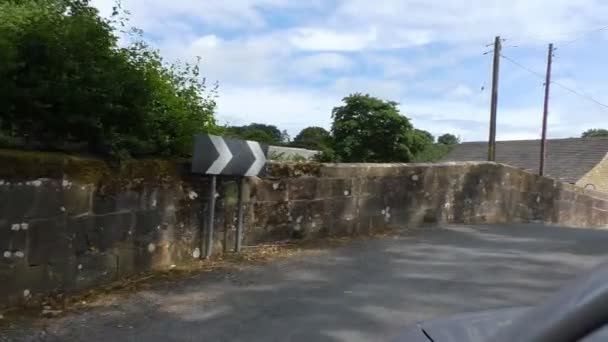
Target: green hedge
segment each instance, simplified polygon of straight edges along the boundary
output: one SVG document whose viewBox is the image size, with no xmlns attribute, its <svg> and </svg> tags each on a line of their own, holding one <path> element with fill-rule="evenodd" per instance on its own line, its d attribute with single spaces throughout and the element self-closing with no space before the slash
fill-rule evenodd
<svg viewBox="0 0 608 342">
<path fill-rule="evenodd" d="M 10 146 L 16 144 L 56 147 L 68 144 L 82 144 L 89 151 L 123 158 L 133 155 L 186 155 L 190 152 L 193 133 L 204 131 L 214 131 L 216 127 L 214 116 L 216 87 L 209 89 L 199 74 L 198 65 L 167 65 L 157 52 L 142 42 L 140 33 L 133 31 L 129 36 L 132 42 L 126 47 L 119 46 L 117 28 L 125 25 L 117 8 L 112 19 L 101 18 L 96 10 L 85 0 L 0 0 L 0 100 L 0 143 Z"/>
</svg>

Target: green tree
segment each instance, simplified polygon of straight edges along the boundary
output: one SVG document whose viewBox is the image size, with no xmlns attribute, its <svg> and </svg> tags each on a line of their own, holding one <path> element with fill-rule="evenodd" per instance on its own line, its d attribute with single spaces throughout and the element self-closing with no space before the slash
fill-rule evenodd
<svg viewBox="0 0 608 342">
<path fill-rule="evenodd" d="M 293 139 L 292 146 L 296 147 L 305 148 L 313 150 L 322 150 L 330 145 L 330 133 L 322 127 L 313 127 L 315 126 L 305 128 Z"/>
<path fill-rule="evenodd" d="M 434 143 L 434 136 L 429 132 L 422 130 L 418 129 L 414 129 L 413 133 L 410 137 L 410 143 L 411 148 L 414 153 L 419 153 L 417 152 L 423 150 Z"/>
<path fill-rule="evenodd" d="M 1 0 L 0 5 L 0 107 L 0 129 L 8 136 L 41 143 L 45 146 L 56 146 L 66 142 L 85 143 L 91 151 L 123 157 L 142 154 L 185 155 L 190 153 L 193 133 L 215 130 L 215 88 L 208 89 L 199 74 L 198 65 L 167 65 L 157 52 L 143 43 L 137 30 L 132 31 L 133 44 L 126 47 L 118 46 L 115 24 L 125 25 L 116 10 L 113 19 L 107 20 L 100 17 L 96 9 L 85 0 Z"/>
<path fill-rule="evenodd" d="M 334 108 L 332 114 L 333 121 L 332 130 L 333 150 L 338 161 L 347 162 L 406 162 L 411 160 L 417 151 L 418 146 L 417 141 L 422 135 L 416 135 L 410 121 L 399 113 L 396 102 L 382 100 L 371 96 L 357 93 L 348 96 L 343 99 L 344 105 Z"/>
<path fill-rule="evenodd" d="M 271 136 L 268 132 L 260 129 L 248 129 L 242 133 L 240 137 L 243 139 L 260 142 L 266 144 L 273 145 L 271 144 L 276 144 L 276 142 L 275 138 Z"/>
<path fill-rule="evenodd" d="M 582 138 L 587 138 L 604 137 L 608 137 L 608 130 L 606 129 L 589 129 L 582 134 Z"/>
<path fill-rule="evenodd" d="M 281 145 L 287 143 L 289 140 L 289 136 L 286 131 L 281 131 L 277 126 L 258 123 L 253 123 L 243 126 L 229 126 L 226 131 L 227 134 L 234 137 L 239 138 L 258 141 L 268 144 L 275 145 Z M 263 140 L 254 139 L 256 137 Z M 265 134 L 261 134 L 262 131 Z"/>
<path fill-rule="evenodd" d="M 460 141 L 460 139 L 454 135 L 447 133 L 442 135 L 437 139 L 438 143 L 445 145 L 455 145 L 459 143 Z"/>
<path fill-rule="evenodd" d="M 428 143 L 433 143 L 435 140 L 434 136 L 429 132 L 424 130 L 418 129 L 414 129 L 415 133 L 424 139 L 424 140 L 430 142 Z"/>
<path fill-rule="evenodd" d="M 287 130 L 282 130 L 281 133 L 281 143 L 284 144 L 289 144 L 291 139 L 291 138 Z"/>
</svg>

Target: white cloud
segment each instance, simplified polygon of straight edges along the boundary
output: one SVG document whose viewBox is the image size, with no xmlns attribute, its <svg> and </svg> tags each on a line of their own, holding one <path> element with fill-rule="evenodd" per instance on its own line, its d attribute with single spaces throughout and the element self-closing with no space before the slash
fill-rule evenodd
<svg viewBox="0 0 608 342">
<path fill-rule="evenodd" d="M 389 33 L 393 30 L 429 30 L 434 41 L 446 41 L 457 42 L 487 40 L 497 33 L 513 38 L 533 36 L 552 35 L 556 33 L 583 30 L 603 25 L 608 11 L 608 4 L 599 0 L 583 0 L 575 2 L 568 0 L 541 0 L 537 1 L 521 0 L 504 1 L 498 0 L 461 0 L 443 1 L 413 0 L 406 1 L 398 0 L 380 0 L 371 2 L 366 0 L 342 0 L 332 20 L 333 23 L 354 26 L 364 25 L 368 23 L 378 23 L 380 31 Z"/>
<path fill-rule="evenodd" d="M 411 60 L 383 54 L 379 53 L 374 53 L 365 55 L 366 63 L 372 66 L 379 67 L 382 71 L 382 78 L 400 78 L 413 76 L 420 71 L 420 66 L 414 64 Z"/>
<path fill-rule="evenodd" d="M 403 98 L 407 89 L 405 84 L 396 80 L 382 80 L 366 77 L 351 77 L 338 78 L 328 87 L 328 91 L 342 97 L 354 93 L 360 93 L 369 94 L 387 100 L 395 100 Z"/>
<path fill-rule="evenodd" d="M 350 32 L 346 31 L 341 32 L 332 30 L 317 28 L 299 28 L 292 31 L 288 36 L 289 42 L 297 48 L 302 50 L 323 51 L 355 51 L 364 49 L 374 42 L 377 38 L 377 30 L 373 27 L 368 30 L 360 32 Z"/>
<path fill-rule="evenodd" d="M 222 90 L 218 102 L 219 121 L 229 121 L 233 124 L 241 124 L 255 122 L 273 124 L 283 129 L 287 129 L 292 136 L 296 134 L 302 129 L 308 126 L 321 126 L 329 129 L 331 124 L 330 115 L 332 108 L 339 103 L 340 98 L 333 95 L 306 89 L 287 89 L 267 87 L 259 88 L 235 88 Z"/>
<path fill-rule="evenodd" d="M 123 7 L 130 11 L 135 25 L 145 30 L 155 31 L 160 30 L 170 22 L 179 22 L 190 21 L 194 24 L 226 28 L 259 28 L 266 27 L 267 23 L 261 9 L 276 9 L 280 10 L 293 9 L 304 7 L 317 7 L 321 3 L 317 1 L 309 1 L 304 5 L 298 1 L 282 0 L 232 0 L 228 1 L 214 0 L 174 0 L 170 1 L 162 0 L 122 0 Z M 115 2 L 114 0 L 93 0 L 93 4 L 102 9 L 102 13 L 107 14 L 111 13 L 111 9 Z"/>
<path fill-rule="evenodd" d="M 293 51 L 285 46 L 279 35 L 269 34 L 240 37 L 230 40 L 223 39 L 215 35 L 194 36 L 186 35 L 178 37 L 168 37 L 157 44 L 160 49 L 172 59 L 177 59 L 193 61 L 197 55 L 202 58 L 201 67 L 201 72 L 207 79 L 217 81 L 228 86 L 236 85 L 259 84 L 269 85 L 275 83 L 281 82 L 287 74 L 287 66 Z"/>
<path fill-rule="evenodd" d="M 460 84 L 456 86 L 456 87 L 449 91 L 449 96 L 456 97 L 468 97 L 473 96 L 475 92 L 469 87 L 465 85 L 461 84 Z"/>
<path fill-rule="evenodd" d="M 347 71 L 353 68 L 354 62 L 345 56 L 337 53 L 319 53 L 298 58 L 294 60 L 290 70 L 291 72 L 303 77 L 320 77 L 325 71 Z"/>
<path fill-rule="evenodd" d="M 212 35 L 209 35 L 203 36 L 195 40 L 192 44 L 192 48 L 197 49 L 205 50 L 208 49 L 213 49 L 217 48 L 221 41 L 216 35 L 210 34 Z"/>
<path fill-rule="evenodd" d="M 603 26 L 608 15 L 608 2 L 600 0 L 512 0 L 375 0 L 298 1 L 288 0 L 172 0 L 123 0 L 125 8 L 131 11 L 133 24 L 144 29 L 167 59 L 194 60 L 195 56 L 202 56 L 202 74 L 210 80 L 220 82 L 219 116 L 241 124 L 253 121 L 272 123 L 289 130 L 292 134 L 309 125 L 329 126 L 331 109 L 348 93 L 361 92 L 400 102 L 404 112 L 415 124 L 436 134 L 450 132 L 461 135 L 464 140 L 487 140 L 488 90 L 477 91 L 489 74 L 490 57 L 482 55 L 495 34 L 508 38 L 504 53 L 543 73 L 545 60 L 544 44 L 555 38 L 556 43 L 579 37 L 583 31 Z M 499 139 L 538 137 L 542 107 L 542 80 L 506 62 L 502 70 L 498 131 Z M 578 136 L 584 129 L 605 124 L 606 113 L 597 106 L 558 87 L 552 87 L 549 137 Z M 582 50 L 583 43 L 570 55 L 559 49 L 556 61 L 556 81 L 575 89 L 579 89 L 603 102 L 608 102 L 608 88 L 598 72 L 580 72 L 591 67 L 580 59 L 587 54 L 607 53 L 601 44 L 590 50 Z M 103 13 L 110 14 L 113 0 L 93 0 Z M 600 32 L 585 38 L 608 39 L 608 32 Z M 540 44 L 542 49 L 532 48 Z"/>
<path fill-rule="evenodd" d="M 432 40 L 430 30 L 405 29 L 387 30 L 380 30 L 372 23 L 367 30 L 354 30 L 351 28 L 334 29 L 325 27 L 310 27 L 298 28 L 291 31 L 288 36 L 288 40 L 297 48 L 302 50 L 323 51 L 359 51 L 367 49 L 397 49 L 429 44 Z"/>
</svg>

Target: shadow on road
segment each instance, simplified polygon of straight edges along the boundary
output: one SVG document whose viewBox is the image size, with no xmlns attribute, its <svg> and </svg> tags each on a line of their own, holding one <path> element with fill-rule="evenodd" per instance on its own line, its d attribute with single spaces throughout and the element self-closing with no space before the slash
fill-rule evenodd
<svg viewBox="0 0 608 342">
<path fill-rule="evenodd" d="M 462 225 L 411 231 L 398 236 L 360 242 L 311 256 L 280 260 L 262 267 L 252 267 L 236 273 L 201 275 L 168 288 L 164 287 L 138 293 L 123 302 L 50 321 L 44 337 L 40 339 L 40 332 L 26 329 L 4 336 L 22 340 L 69 341 L 355 341 L 388 340 L 406 326 L 420 320 L 455 313 L 505 307 L 534 305 L 581 273 L 597 264 L 606 256 L 605 247 L 608 242 L 608 231 L 551 227 L 536 225 L 467 226 Z"/>
</svg>

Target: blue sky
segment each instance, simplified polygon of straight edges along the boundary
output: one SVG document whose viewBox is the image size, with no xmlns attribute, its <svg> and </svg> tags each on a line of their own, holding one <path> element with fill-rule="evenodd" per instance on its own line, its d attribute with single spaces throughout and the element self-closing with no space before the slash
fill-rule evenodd
<svg viewBox="0 0 608 342">
<path fill-rule="evenodd" d="M 608 68 L 604 65 L 608 59 L 608 30 L 597 30 L 608 25 L 608 2 L 601 0 L 450 0 L 307 0 L 123 0 L 123 6 L 131 12 L 131 24 L 143 29 L 147 38 L 167 59 L 192 61 L 199 55 L 202 59 L 202 71 L 209 81 L 219 81 L 218 119 L 223 123 L 240 124 L 259 122 L 274 124 L 294 135 L 304 127 L 315 125 L 330 128 L 331 110 L 348 93 L 361 92 L 399 102 L 402 113 L 411 119 L 414 125 L 438 135 L 447 132 L 456 134 L 466 141 L 487 140 L 491 60 L 488 45 L 497 34 L 505 38 L 503 54 L 544 75 L 547 44 L 553 42 L 557 47 L 553 80 L 567 87 L 584 93 L 608 105 Z M 542 107 L 543 80 L 503 59 L 502 63 L 498 123 L 498 139 L 531 139 L 539 137 Z M 552 138 L 579 136 L 582 131 L 595 127 L 608 128 L 608 109 L 571 93 L 554 85 L 552 91 L 548 135 Z M 93 0 L 104 15 L 110 12 L 113 0 Z"/>
</svg>

